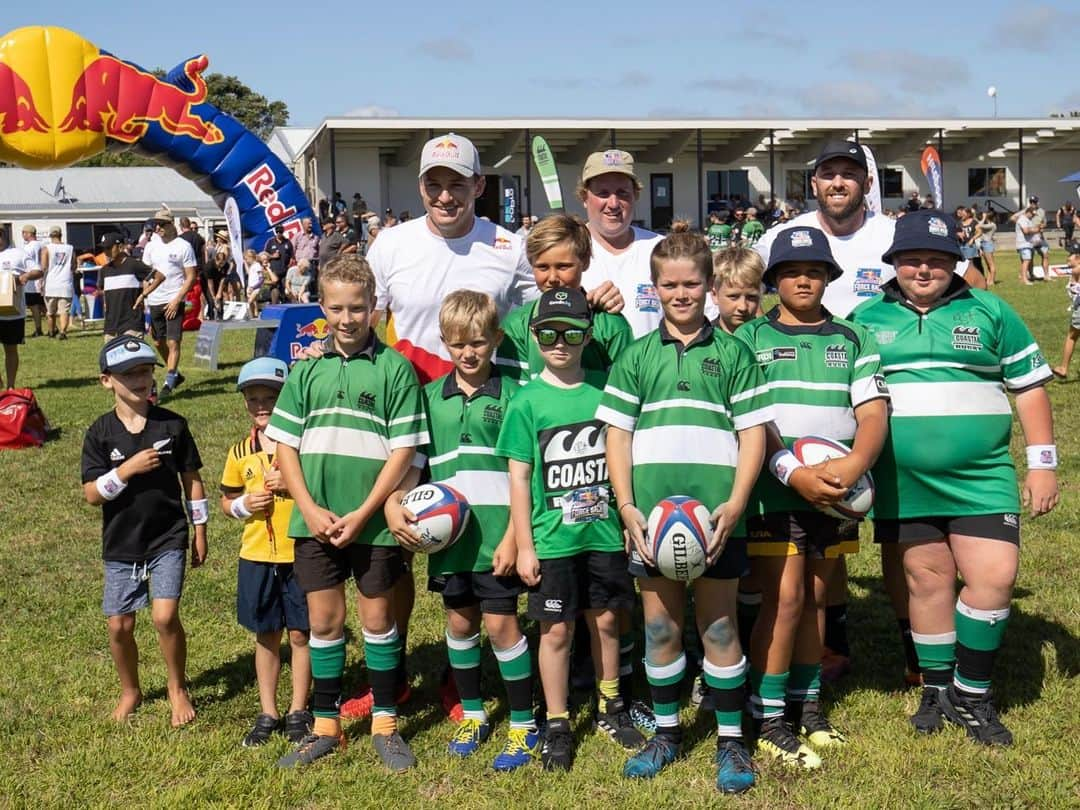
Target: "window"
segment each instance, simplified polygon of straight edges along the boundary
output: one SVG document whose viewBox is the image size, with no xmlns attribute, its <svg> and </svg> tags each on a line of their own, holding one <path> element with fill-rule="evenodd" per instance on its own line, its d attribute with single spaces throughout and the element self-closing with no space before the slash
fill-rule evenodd
<svg viewBox="0 0 1080 810">
<path fill-rule="evenodd" d="M 879 167 L 878 171 L 879 181 L 881 184 L 881 194 L 883 198 L 888 198 L 893 197 L 898 198 L 903 197 L 902 174 L 902 170 L 896 169 Z"/>
<path fill-rule="evenodd" d="M 804 201 L 813 199 L 814 195 L 810 180 L 813 175 L 813 169 L 788 169 L 785 173 L 785 191 L 787 200 L 799 200 Z"/>
<path fill-rule="evenodd" d="M 707 193 L 709 200 L 717 198 L 729 200 L 738 197 L 747 201 L 750 197 L 750 188 L 748 178 L 748 170 L 715 170 L 707 171 Z"/>
<path fill-rule="evenodd" d="M 1006 169 L 1002 167 L 979 167 L 968 169 L 968 197 L 1001 197 L 1006 195 Z"/>
</svg>

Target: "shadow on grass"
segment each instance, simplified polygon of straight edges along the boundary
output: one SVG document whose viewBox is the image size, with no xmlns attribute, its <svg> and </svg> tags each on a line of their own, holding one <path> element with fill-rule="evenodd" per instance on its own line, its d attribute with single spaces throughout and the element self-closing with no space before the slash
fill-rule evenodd
<svg viewBox="0 0 1080 810">
<path fill-rule="evenodd" d="M 194 702 L 200 706 L 228 701 L 246 691 L 256 684 L 254 650 L 237 655 L 231 660 L 200 672 L 192 679 L 189 673 L 188 688 Z M 159 687 L 146 693 L 145 700 L 153 700 L 167 697 L 166 688 Z M 283 659 L 282 680 L 291 678 L 288 666 L 288 645 L 283 648 Z"/>
</svg>

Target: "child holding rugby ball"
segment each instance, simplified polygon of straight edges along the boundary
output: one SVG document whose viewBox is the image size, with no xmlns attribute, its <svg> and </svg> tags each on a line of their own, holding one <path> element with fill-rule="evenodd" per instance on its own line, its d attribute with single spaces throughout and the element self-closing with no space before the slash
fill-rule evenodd
<svg viewBox="0 0 1080 810">
<path fill-rule="evenodd" d="M 708 505 L 715 527 L 707 542 L 707 570 L 694 582 L 696 619 L 705 650 L 704 671 L 718 727 L 717 788 L 735 794 L 751 788 L 755 777 L 741 733 L 746 663 L 736 634 L 735 599 L 738 579 L 747 569 L 741 518 L 764 458 L 765 426 L 773 417 L 763 376 L 747 347 L 706 320 L 705 301 L 713 279 L 712 255 L 700 235 L 682 233 L 669 235 L 652 249 L 651 274 L 664 311 L 658 330 L 638 340 L 617 359 L 596 416 L 608 425 L 607 459 L 620 515 L 632 544 L 630 570 L 638 579 L 645 619 L 646 667 L 658 732 L 626 763 L 623 774 L 630 778 L 652 778 L 679 756 L 683 739 L 678 716 L 680 689 L 687 665 L 682 644 L 686 583 L 666 579 L 655 566 L 645 534 L 645 516 L 659 501 L 674 495 L 688 495 Z"/>
</svg>

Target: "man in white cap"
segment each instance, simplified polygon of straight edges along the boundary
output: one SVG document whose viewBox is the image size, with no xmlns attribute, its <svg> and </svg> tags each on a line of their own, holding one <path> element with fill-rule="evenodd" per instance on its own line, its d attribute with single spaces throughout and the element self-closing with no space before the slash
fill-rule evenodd
<svg viewBox="0 0 1080 810">
<path fill-rule="evenodd" d="M 197 265 L 195 254 L 189 242 L 180 238 L 169 209 L 162 209 L 154 214 L 154 234 L 160 241 L 151 239 L 144 252 L 143 260 L 155 270 L 154 280 L 146 290 L 146 301 L 149 305 L 151 334 L 162 357 L 166 362 L 166 378 L 161 393 L 166 397 L 185 380 L 178 370 L 182 337 L 182 326 L 185 308 L 185 297 L 196 281 Z"/>
</svg>

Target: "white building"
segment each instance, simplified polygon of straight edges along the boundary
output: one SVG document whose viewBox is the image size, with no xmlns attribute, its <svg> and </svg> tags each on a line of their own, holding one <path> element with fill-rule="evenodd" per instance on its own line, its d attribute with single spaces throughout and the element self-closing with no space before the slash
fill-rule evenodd
<svg viewBox="0 0 1080 810">
<path fill-rule="evenodd" d="M 808 181 L 809 166 L 825 140 L 832 138 L 856 139 L 872 147 L 878 163 L 885 208 L 898 208 L 913 190 L 925 195 L 929 190 L 919 163 L 925 145 L 936 146 L 943 162 L 945 206 L 990 204 L 999 209 L 1015 210 L 1028 195 L 1036 194 L 1049 212 L 1074 195 L 1074 186 L 1060 183 L 1059 179 L 1080 169 L 1080 119 L 891 120 L 887 119 L 754 120 L 494 119 L 329 118 L 308 132 L 294 128 L 273 137 L 294 156 L 293 169 L 314 205 L 339 191 L 348 203 L 358 191 L 372 210 L 421 211 L 417 188 L 418 152 L 427 138 L 450 131 L 467 136 L 478 146 L 489 184 L 478 210 L 495 221 L 500 217 L 499 178 L 511 178 L 518 188 L 524 211 L 542 215 L 549 209 L 534 169 L 526 159 L 530 137 L 542 134 L 556 155 L 567 211 L 583 213 L 573 191 L 587 153 L 615 146 L 633 152 L 644 189 L 635 214 L 647 226 L 663 229 L 674 215 L 699 223 L 713 195 L 732 200 L 737 194 L 752 202 L 773 192 L 780 199 L 804 198 L 812 202 Z"/>
</svg>

